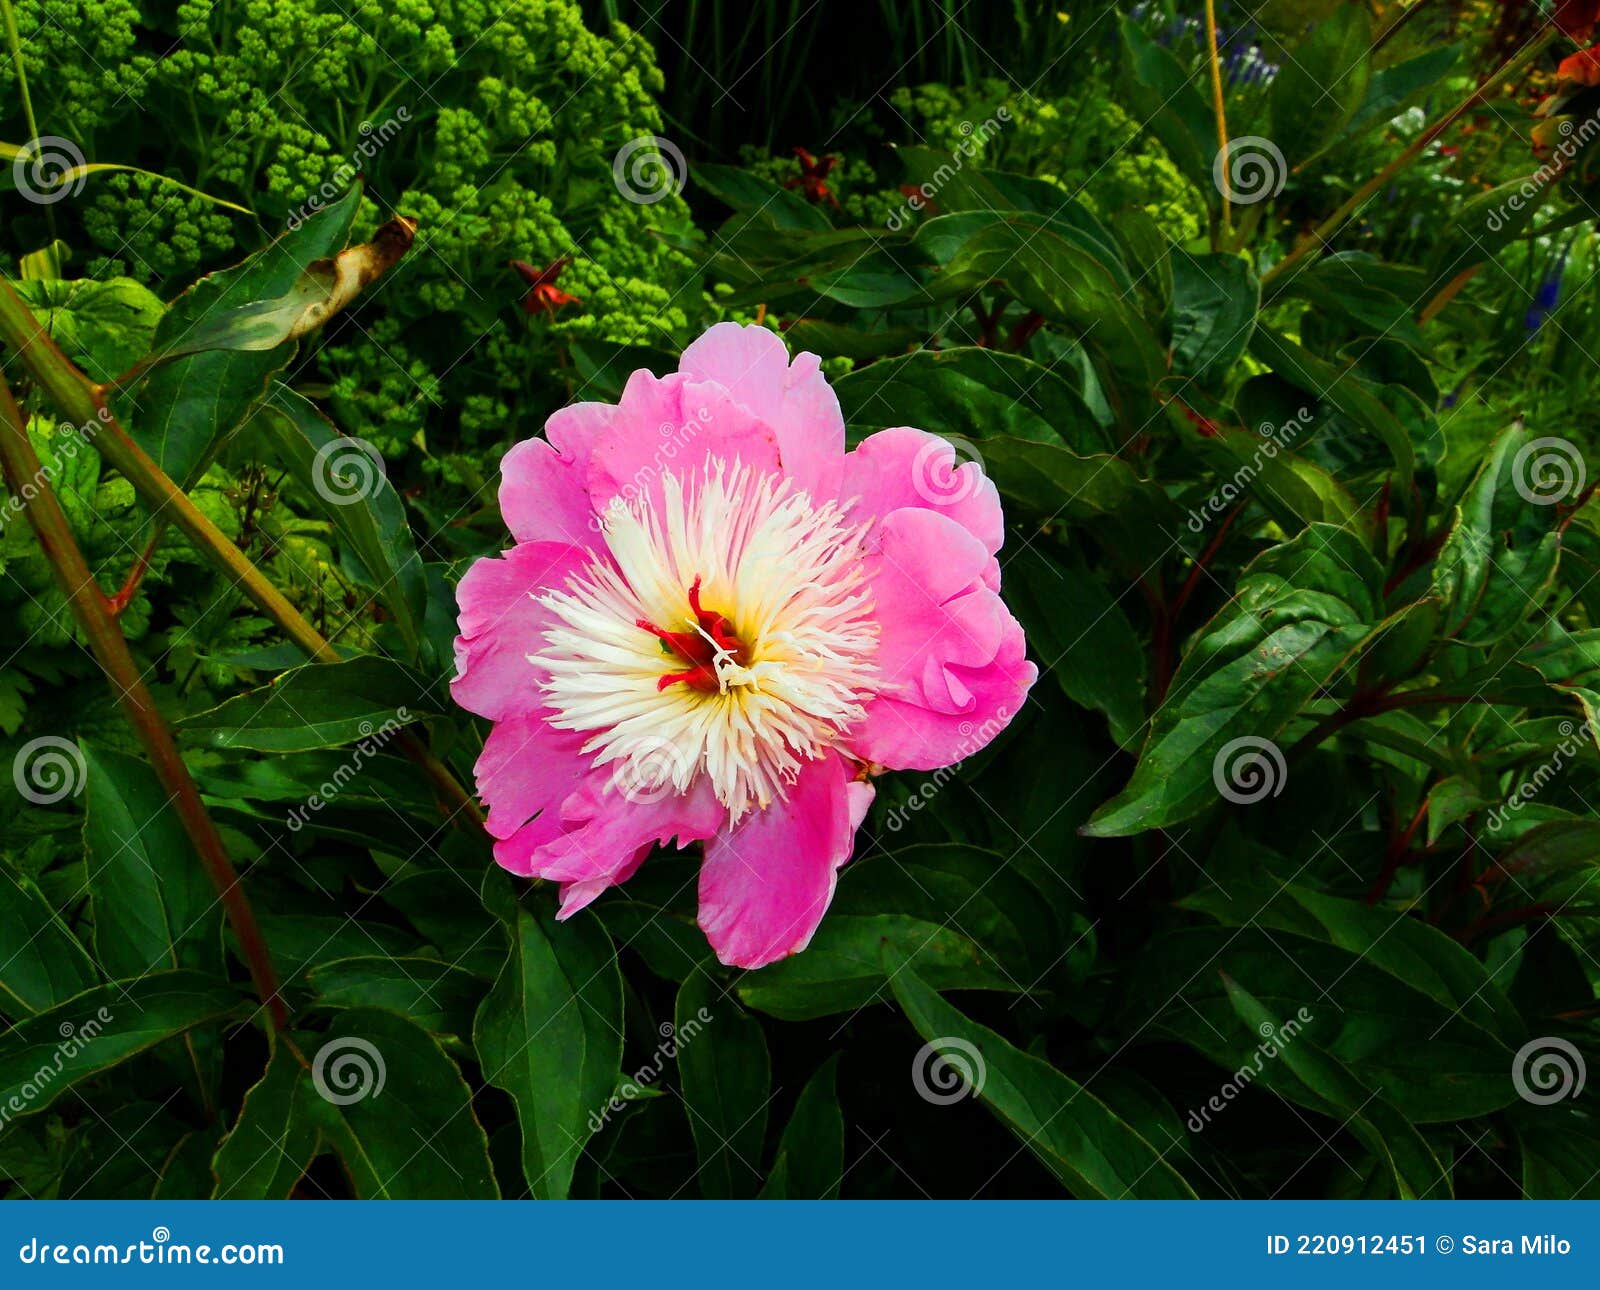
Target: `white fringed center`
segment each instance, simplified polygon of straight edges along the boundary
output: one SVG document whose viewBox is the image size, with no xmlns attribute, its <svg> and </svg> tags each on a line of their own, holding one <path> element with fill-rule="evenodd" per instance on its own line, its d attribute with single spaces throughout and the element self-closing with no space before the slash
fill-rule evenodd
<svg viewBox="0 0 1600 1290">
<path fill-rule="evenodd" d="M 786 482 L 715 461 L 698 479 L 663 478 L 663 502 L 614 500 L 602 523 L 610 555 L 541 600 L 560 621 L 530 660 L 548 675 L 543 685 L 557 728 L 593 733 L 583 746 L 597 765 L 614 764 L 614 782 L 632 797 L 685 793 L 704 774 L 734 819 L 783 798 L 804 762 L 822 755 L 859 716 L 871 691 L 877 632 L 861 569 L 864 526 L 847 524 L 836 504 L 819 505 Z M 649 628 L 691 634 L 707 659 L 698 684 L 664 680 L 696 666 Z M 691 608 L 690 593 L 698 579 L 701 610 L 721 616 L 739 646 L 726 649 Z"/>
</svg>

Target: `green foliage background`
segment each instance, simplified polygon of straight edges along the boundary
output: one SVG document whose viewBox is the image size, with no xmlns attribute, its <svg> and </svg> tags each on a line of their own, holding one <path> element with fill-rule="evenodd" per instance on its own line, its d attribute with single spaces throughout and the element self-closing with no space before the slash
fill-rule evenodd
<svg viewBox="0 0 1600 1290">
<path fill-rule="evenodd" d="M 13 1196 L 1595 1196 L 1600 1127 L 1572 1076 L 1595 1058 L 1597 771 L 1596 511 L 1590 501 L 1594 240 L 1588 156 L 1539 172 L 1526 101 L 1555 88 L 1550 51 L 1318 242 L 1303 239 L 1543 21 L 1536 6 L 1440 6 L 1390 32 L 1396 13 L 1340 2 L 1222 13 L 1228 135 L 1270 140 L 1283 165 L 1268 197 L 1223 203 L 1202 25 L 1188 8 L 989 6 L 958 23 L 940 4 L 860 6 L 795 24 L 781 6 L 521 4 L 14 0 L 18 57 L 0 66 L 0 140 L 60 135 L 101 166 L 61 203 L 0 193 L 7 278 L 71 359 L 102 383 L 131 435 L 340 652 L 310 664 L 202 550 L 138 498 L 8 352 L 30 439 L 91 568 L 108 591 L 149 563 L 120 622 L 238 866 L 293 1010 L 289 1034 L 274 1039 L 170 798 L 112 705 L 18 502 L 0 510 L 0 751 L 17 772 L 0 847 L 0 1169 Z M 552 897 L 494 869 L 484 836 L 398 754 L 401 724 L 465 781 L 485 732 L 448 703 L 456 580 L 507 540 L 493 500 L 498 456 L 573 397 L 607 398 L 721 318 L 764 322 L 825 359 L 853 437 L 907 423 L 950 437 L 998 483 L 1008 510 L 1002 579 L 1044 676 L 1006 737 L 949 773 L 886 776 L 826 920 L 805 954 L 750 974 L 717 966 L 693 922 L 694 855 L 663 854 L 572 922 L 555 923 Z M 418 221 L 416 245 L 319 335 L 249 348 L 226 326 L 186 353 L 171 341 L 222 307 L 269 313 L 311 264 L 400 214 Z M 686 189 L 638 203 L 612 177 L 618 150 L 649 135 L 686 157 Z M 343 431 L 383 458 L 355 505 L 330 501 L 316 463 Z M 551 267 L 567 302 L 528 309 L 514 260 Z M 837 160 L 808 194 L 793 148 Z M 379 1096 L 334 1095 L 381 1068 Z"/>
</svg>

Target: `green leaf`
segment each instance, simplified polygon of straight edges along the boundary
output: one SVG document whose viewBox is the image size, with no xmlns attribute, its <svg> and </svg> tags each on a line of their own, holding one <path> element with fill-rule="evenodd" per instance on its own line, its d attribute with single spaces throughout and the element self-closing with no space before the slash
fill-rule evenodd
<svg viewBox="0 0 1600 1290">
<path fill-rule="evenodd" d="M 1175 165 L 1204 196 L 1208 203 L 1215 205 L 1218 194 L 1212 179 L 1218 136 L 1215 114 L 1192 80 L 1170 51 L 1153 42 L 1131 16 L 1120 17 L 1120 27 L 1129 74 L 1138 91 L 1137 98 L 1146 104 L 1147 127 L 1165 147 Z"/>
<path fill-rule="evenodd" d="M 1521 1184 L 1524 1198 L 1542 1200 L 1600 1200 L 1600 1174 L 1594 1166 L 1600 1154 L 1600 1124 L 1591 1108 L 1580 1101 L 1564 1101 L 1549 1105 L 1525 1105 L 1514 1108 L 1510 1118 L 1522 1158 Z"/>
<path fill-rule="evenodd" d="M 245 1014 L 249 1004 L 237 990 L 211 977 L 187 971 L 153 973 L 92 988 L 52 1008 L 20 1022 L 0 1037 L 0 1106 L 14 1116 L 42 1111 L 82 1082 L 111 1069 L 131 1057 L 199 1026 Z"/>
<path fill-rule="evenodd" d="M 1222 975 L 1247 983 L 1252 994 L 1279 1017 L 1302 1017 L 1305 1034 L 1318 1048 L 1351 1069 L 1413 1123 L 1437 1123 L 1486 1115 L 1513 1103 L 1518 1096 L 1509 1078 L 1514 1050 L 1492 1032 L 1356 953 L 1330 943 L 1321 932 L 1313 936 L 1248 925 L 1239 927 L 1199 926 L 1162 933 L 1145 945 L 1123 983 L 1127 1028 L 1147 1038 L 1172 1035 L 1229 1071 L 1253 1061 L 1259 1036 L 1240 1026 Z M 1322 1115 L 1335 1112 L 1327 1101 L 1286 1085 L 1279 1091 Z"/>
<path fill-rule="evenodd" d="M 335 1007 L 381 1009 L 405 1016 L 433 1034 L 471 1040 L 474 1015 L 488 990 L 488 983 L 476 974 L 440 960 L 415 956 L 386 956 L 372 955 L 339 959 L 319 964 L 309 972 L 308 982 L 324 1003 Z"/>
<path fill-rule="evenodd" d="M 1426 51 L 1402 62 L 1374 71 L 1368 83 L 1366 95 L 1348 123 L 1343 137 L 1347 140 L 1366 130 L 1390 122 L 1413 100 L 1435 85 L 1451 71 L 1461 56 L 1464 46 L 1458 43 Z"/>
<path fill-rule="evenodd" d="M 214 748 L 242 748 L 268 752 L 298 752 L 362 742 L 374 754 L 405 725 L 437 711 L 424 697 L 417 678 L 398 662 L 374 656 L 364 656 L 340 662 L 305 664 L 281 675 L 268 685 L 236 695 L 216 707 L 179 721 L 176 728 L 187 736 Z"/>
<path fill-rule="evenodd" d="M 1081 567 L 1054 558 L 1034 543 L 1010 554 L 1004 570 L 1006 602 L 1021 621 L 1042 670 L 1053 677 L 1073 702 L 1106 715 L 1116 742 L 1127 748 L 1138 740 L 1144 724 L 1144 651 L 1124 610 L 1100 580 Z"/>
<path fill-rule="evenodd" d="M 0 1008 L 14 1015 L 41 1012 L 62 1003 L 94 985 L 99 977 L 89 956 L 51 908 L 32 881 L 0 869 L 0 945 L 5 947 L 0 970 Z"/>
<path fill-rule="evenodd" d="M 674 1039 L 683 1098 L 697 1150 L 699 1187 L 707 1200 L 753 1197 L 762 1185 L 761 1163 L 771 1089 L 770 1059 L 760 1023 L 748 1015 L 709 973 L 701 969 L 692 974 L 680 989 L 676 1001 Z"/>
<path fill-rule="evenodd" d="M 882 947 L 886 943 L 914 962 L 922 975 L 940 988 L 1019 991 L 1026 985 L 1007 975 L 977 944 L 960 932 L 942 924 L 902 915 L 861 916 L 832 913 L 823 921 L 805 952 L 740 977 L 736 989 L 745 1005 L 783 1020 L 796 1021 L 854 1011 L 887 997 L 882 962 Z"/>
<path fill-rule="evenodd" d="M 312 403 L 280 383 L 257 422 L 274 448 L 273 458 L 301 484 L 306 500 L 328 520 L 346 543 L 341 549 L 356 581 L 375 590 L 382 604 L 388 609 L 413 658 L 419 654 L 426 593 L 424 571 L 409 528 L 403 502 L 385 474 L 370 458 L 359 474 L 360 488 L 330 488 L 328 478 L 343 444 L 347 451 L 363 451 L 357 443 L 339 435 Z"/>
<path fill-rule="evenodd" d="M 1354 1076 L 1346 1066 L 1321 1050 L 1309 1039 L 1287 1034 L 1281 1020 L 1229 977 L 1224 982 L 1237 1015 L 1257 1034 L 1269 1037 L 1278 1060 L 1307 1087 L 1334 1107 L 1342 1124 L 1390 1168 L 1400 1199 L 1450 1199 L 1451 1191 L 1448 1172 L 1414 1126 L 1380 1095 Z M 1274 1082 L 1269 1057 L 1265 1069 L 1269 1085 Z"/>
<path fill-rule="evenodd" d="M 1188 819 L 1217 801 L 1223 785 L 1269 792 L 1283 783 L 1282 753 L 1270 744 L 1333 679 L 1366 636 L 1377 613 L 1382 574 L 1360 539 L 1350 531 L 1318 524 L 1256 558 L 1241 575 L 1237 594 L 1193 639 L 1158 713 L 1127 788 L 1097 810 L 1084 831 L 1093 837 L 1121 836 Z M 1264 777 L 1236 782 L 1243 757 Z"/>
<path fill-rule="evenodd" d="M 1560 550 L 1560 512 L 1553 500 L 1533 501 L 1542 496 L 1532 463 L 1542 449 L 1540 443 L 1518 422 L 1497 437 L 1456 508 L 1456 522 L 1436 561 L 1432 590 L 1446 607 L 1442 632 L 1471 644 L 1492 644 L 1535 614 L 1554 578 Z"/>
<path fill-rule="evenodd" d="M 736 166 L 700 163 L 694 166 L 690 172 L 694 182 L 733 209 L 770 228 L 798 231 L 831 231 L 832 226 L 823 212 L 797 194 Z"/>
<path fill-rule="evenodd" d="M 1317 156 L 1339 137 L 1366 100 L 1371 76 L 1370 53 L 1372 46 L 1371 22 L 1364 5 L 1343 5 L 1313 26 L 1309 36 L 1287 52 L 1270 90 L 1269 107 L 1272 137 L 1291 152 L 1297 166 Z"/>
<path fill-rule="evenodd" d="M 498 1199 L 486 1137 L 472 1110 L 471 1093 L 455 1063 L 424 1029 L 394 1014 L 372 1010 L 340 1011 L 311 1059 L 314 1094 L 300 1101 L 344 1164 L 359 1199 Z"/>
<path fill-rule="evenodd" d="M 1017 1049 L 999 1035 L 964 1016 L 923 981 L 905 957 L 887 946 L 884 952 L 889 982 L 906 1017 L 927 1042 L 913 1071 L 924 1079 L 935 1052 L 959 1071 L 972 1073 L 966 1084 L 1073 1194 L 1081 1198 L 1194 1199 L 1194 1192 L 1153 1146 L 1083 1087 L 1042 1060 Z"/>
<path fill-rule="evenodd" d="M 849 429 L 857 438 L 882 427 L 911 426 L 942 435 L 980 440 L 1001 434 L 1042 442 L 1064 444 L 1090 451 L 1109 447 L 1083 399 L 1056 369 L 1020 356 L 974 347 L 963 346 L 935 351 L 923 349 L 895 358 L 883 359 L 846 375 L 834 385 Z"/>
<path fill-rule="evenodd" d="M 1273 328 L 1258 324 L 1251 342 L 1251 352 L 1270 367 L 1275 375 L 1343 415 L 1356 426 L 1377 435 L 1391 453 L 1400 473 L 1397 487 L 1409 487 L 1415 468 L 1416 450 L 1409 428 L 1362 377 L 1317 357 Z"/>
<path fill-rule="evenodd" d="M 1503 1043 L 1519 1044 L 1526 1027 L 1513 1006 L 1476 957 L 1450 937 L 1429 924 L 1399 912 L 1325 894 L 1291 883 L 1282 885 L 1262 874 L 1259 881 L 1229 877 L 1226 894 L 1218 887 L 1210 887 L 1180 901 L 1184 907 L 1203 910 L 1228 925 L 1272 928 L 1321 940 L 1359 957 L 1366 965 L 1391 975 L 1398 986 L 1419 991 Z"/>
<path fill-rule="evenodd" d="M 211 884 L 164 787 L 145 761 L 84 745 L 86 773 L 84 840 L 94 918 L 94 949 L 108 976 L 135 977 L 157 969 L 188 968 L 221 973 L 221 910 Z"/>
<path fill-rule="evenodd" d="M 837 1055 L 829 1058 L 807 1082 L 779 1142 L 775 1162 L 761 1193 L 761 1199 L 838 1199 L 844 1168 L 844 1124 L 836 1089 Z"/>
<path fill-rule="evenodd" d="M 27 280 L 12 284 L 42 326 L 66 354 L 95 382 L 108 382 L 127 372 L 149 349 L 164 308 L 160 300 L 144 286 L 130 278 L 64 280 L 60 279 Z"/>
<path fill-rule="evenodd" d="M 622 983 L 611 941 L 597 918 L 582 918 L 558 924 L 541 904 L 537 912 L 511 900 L 496 874 L 486 881 L 487 902 L 505 921 L 510 939 L 510 957 L 476 1018 L 475 1044 L 486 1081 L 508 1092 L 518 1105 L 525 1179 L 534 1198 L 562 1198 L 569 1192 L 576 1160 L 619 1081 L 622 1050 Z"/>
<path fill-rule="evenodd" d="M 135 440 L 182 489 L 194 485 L 228 437 L 237 431 L 266 395 L 272 377 L 291 362 L 299 342 L 290 340 L 264 351 L 211 350 L 181 356 L 155 366 L 132 389 L 115 400 L 122 420 Z M 362 195 L 359 184 L 238 266 L 203 278 L 170 304 L 158 327 L 153 347 L 157 352 L 172 349 L 218 313 L 284 297 L 312 264 L 343 250 Z"/>
<path fill-rule="evenodd" d="M 285 1043 L 276 1043 L 263 1077 L 247 1091 L 232 1130 L 221 1143 L 211 1164 L 216 1180 L 213 1198 L 227 1200 L 288 1199 L 321 1148 L 321 1137 L 310 1102 L 318 1096 L 309 1078 Z"/>
<path fill-rule="evenodd" d="M 1084 526 L 1118 562 L 1140 572 L 1173 549 L 1182 521 L 1176 506 L 1161 485 L 1140 477 L 1124 459 L 1107 455 L 1082 456 L 1057 445 L 1007 437 L 994 437 L 981 442 L 982 466 L 1003 494 L 1045 521 L 1060 520 Z"/>
<path fill-rule="evenodd" d="M 1173 371 L 1202 381 L 1224 375 L 1249 345 L 1260 304 L 1260 286 L 1248 261 L 1237 256 L 1222 254 L 1191 255 L 1175 247 L 1171 251 L 1172 297 L 1168 319 Z"/>
</svg>

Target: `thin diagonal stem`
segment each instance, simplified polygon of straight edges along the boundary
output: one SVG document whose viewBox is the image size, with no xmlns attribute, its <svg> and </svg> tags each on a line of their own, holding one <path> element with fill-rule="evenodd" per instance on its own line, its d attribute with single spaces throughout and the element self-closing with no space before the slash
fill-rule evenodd
<svg viewBox="0 0 1600 1290">
<path fill-rule="evenodd" d="M 128 647 L 108 600 L 96 583 L 26 433 L 25 422 L 5 380 L 0 375 L 0 464 L 13 494 L 21 503 L 72 613 L 85 634 L 94 657 L 110 683 L 118 705 L 133 728 L 219 896 L 257 990 L 276 1030 L 286 1029 L 288 1018 L 268 949 L 217 828 L 204 807 L 198 789 Z"/>
</svg>

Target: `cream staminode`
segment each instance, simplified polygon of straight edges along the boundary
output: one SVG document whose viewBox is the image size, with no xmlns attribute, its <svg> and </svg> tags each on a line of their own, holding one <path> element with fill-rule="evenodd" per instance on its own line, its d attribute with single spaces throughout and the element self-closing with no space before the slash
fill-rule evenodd
<svg viewBox="0 0 1600 1290">
<path fill-rule="evenodd" d="M 687 792 L 702 772 L 733 819 L 782 797 L 804 761 L 820 756 L 857 719 L 871 691 L 877 632 L 862 574 L 864 525 L 850 525 L 835 503 L 819 505 L 784 481 L 715 460 L 697 480 L 664 475 L 659 507 L 648 498 L 613 500 L 602 520 L 611 560 L 599 559 L 564 589 L 541 597 L 563 624 L 544 633 L 545 648 L 528 658 L 548 675 L 542 684 L 555 728 L 595 732 L 583 747 L 597 765 L 616 764 L 615 782 L 646 790 Z"/>
</svg>

